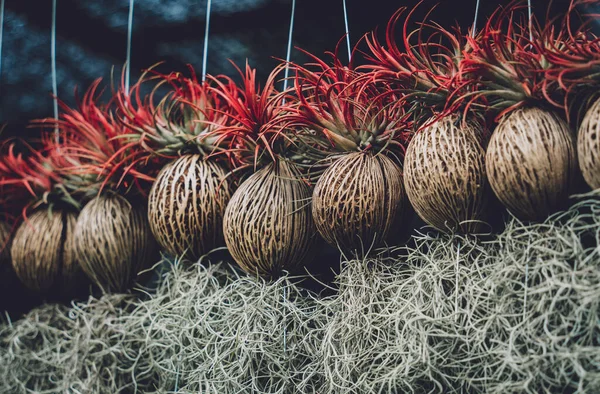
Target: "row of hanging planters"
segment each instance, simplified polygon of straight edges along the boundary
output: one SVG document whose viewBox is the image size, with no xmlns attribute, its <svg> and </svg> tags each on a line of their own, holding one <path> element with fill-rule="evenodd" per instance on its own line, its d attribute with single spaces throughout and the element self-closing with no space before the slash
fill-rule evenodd
<svg viewBox="0 0 600 394">
<path fill-rule="evenodd" d="M 489 218 L 489 203 L 496 197 L 517 219 L 539 221 L 563 206 L 581 174 L 592 189 L 600 188 L 599 100 L 595 102 L 600 82 L 600 41 L 592 34 L 587 17 L 577 17 L 575 10 L 591 1 L 573 1 L 563 18 L 540 24 L 526 19 L 526 9 L 520 1 L 498 9 L 478 33 L 449 30 L 427 19 L 411 32 L 414 10 L 399 9 L 391 18 L 382 43 L 375 32 L 363 37 L 365 65 L 344 64 L 334 52 L 325 60 L 306 52 L 312 60 L 305 64 L 279 64 L 261 87 L 251 66 L 239 69 L 241 84 L 226 76 L 207 76 L 206 83 L 180 73 L 161 74 L 151 69 L 130 89 L 119 88 L 108 103 L 99 104 L 99 80 L 94 83 L 75 109 L 63 104 L 59 118 L 34 121 L 33 126 L 42 126 L 41 148 L 30 147 L 15 154 L 19 141 L 4 141 L 0 168 L 5 214 L 14 213 L 14 203 L 22 203 L 21 221 L 7 220 L 3 260 L 11 260 L 15 273 L 26 286 L 37 291 L 67 290 L 83 272 L 105 291 L 124 291 L 141 271 L 158 260 L 158 250 L 193 260 L 226 245 L 234 260 L 250 275 L 271 278 L 306 267 L 315 254 L 321 238 L 346 253 L 364 254 L 385 243 L 394 243 L 394 237 L 406 224 L 409 204 L 426 223 L 444 232 L 478 233 Z M 275 86 L 284 67 L 290 67 L 295 75 L 289 89 L 278 91 Z M 161 99 L 157 91 L 169 90 Z M 151 94 L 141 93 L 150 84 Z"/>
</svg>

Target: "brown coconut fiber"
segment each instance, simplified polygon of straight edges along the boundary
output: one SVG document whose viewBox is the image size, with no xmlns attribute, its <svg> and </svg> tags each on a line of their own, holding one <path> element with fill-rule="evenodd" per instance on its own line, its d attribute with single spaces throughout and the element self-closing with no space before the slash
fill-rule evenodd
<svg viewBox="0 0 600 394">
<path fill-rule="evenodd" d="M 146 206 L 141 203 L 134 204 L 130 202 L 123 196 L 116 194 L 106 194 L 94 198 L 82 209 L 75 227 L 75 243 L 77 255 L 84 271 L 97 285 L 107 292 L 121 292 L 127 289 L 137 277 L 138 273 L 144 269 L 149 264 L 153 264 L 156 257 L 157 247 L 149 226 L 146 213 Z"/>
<path fill-rule="evenodd" d="M 185 255 L 188 257 L 197 259 L 217 247 L 224 245 L 223 232 L 223 216 L 232 192 L 230 184 L 226 179 L 227 173 L 220 165 L 203 159 L 201 155 L 186 155 L 166 165 L 159 174 L 149 194 L 148 211 L 149 224 L 156 239 L 162 248 L 167 252 L 175 256 Z"/>
<path fill-rule="evenodd" d="M 327 242 L 343 251 L 353 252 L 379 245 L 386 240 L 391 229 L 396 228 L 401 219 L 405 203 L 405 194 L 402 182 L 402 173 L 398 165 L 385 155 L 357 152 L 340 157 L 325 171 L 316 184 L 313 194 L 312 214 L 318 231 Z"/>
<path fill-rule="evenodd" d="M 23 221 L 15 233 L 11 247 L 12 265 L 17 276 L 25 286 L 34 291 L 45 292 L 59 285 L 64 291 L 64 286 L 69 287 L 77 284 L 71 282 L 82 272 L 76 259 L 73 248 L 73 233 L 77 217 L 76 213 L 56 210 L 52 211 L 44 208 L 34 212 Z"/>
<path fill-rule="evenodd" d="M 583 120 L 578 132 L 577 151 L 580 168 L 584 178 L 592 189 L 596 189 L 600 188 L 600 98 L 589 108 Z"/>
<path fill-rule="evenodd" d="M 485 149 L 482 143 L 481 131 L 471 124 L 464 124 L 455 117 L 446 117 L 415 134 L 407 150 L 404 163 L 404 182 L 409 200 L 417 213 L 425 222 L 442 231 L 460 231 L 467 233 L 478 231 L 484 218 L 490 191 L 486 176 L 485 161 Z"/>
<path fill-rule="evenodd" d="M 312 258 L 316 241 L 314 224 L 310 211 L 310 189 L 301 179 L 299 171 L 286 161 L 280 160 L 256 172 L 243 182 L 233 195 L 226 210 L 224 220 L 224 233 L 227 246 L 235 261 L 249 274 L 269 278 L 278 276 L 283 269 L 292 272 Z"/>
<path fill-rule="evenodd" d="M 574 137 L 567 123 L 554 113 L 537 108 L 522 108 L 514 111 L 502 119 L 491 137 L 486 156 L 486 169 L 491 187 L 501 202 L 519 219 L 539 221 L 560 208 L 567 200 L 575 174 L 577 162 Z"/>
</svg>

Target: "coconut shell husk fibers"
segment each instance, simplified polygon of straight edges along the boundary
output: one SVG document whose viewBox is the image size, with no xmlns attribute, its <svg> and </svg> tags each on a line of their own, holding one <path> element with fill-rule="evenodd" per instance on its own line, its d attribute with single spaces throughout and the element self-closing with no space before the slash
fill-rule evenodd
<svg viewBox="0 0 600 394">
<path fill-rule="evenodd" d="M 543 219 L 560 208 L 567 200 L 576 174 L 577 162 L 574 137 L 567 123 L 556 114 L 539 108 L 521 108 L 512 112 L 501 120 L 491 137 L 486 154 L 486 168 L 489 181 L 494 192 L 501 202 L 519 219 L 538 221 Z"/>
<path fill-rule="evenodd" d="M 54 288 L 59 291 L 64 292 L 65 288 L 69 288 L 79 284 L 75 282 L 81 273 L 81 269 L 77 261 L 73 243 L 75 224 L 78 216 L 72 212 L 42 208 L 29 215 L 19 226 L 14 235 L 10 252 L 14 271 L 22 283 L 31 290 L 38 292 L 46 292 Z"/>
<path fill-rule="evenodd" d="M 442 231 L 461 231 L 465 233 L 476 232 L 485 218 L 486 209 L 491 191 L 488 185 L 485 166 L 485 149 L 481 130 L 473 124 L 464 122 L 454 116 L 449 116 L 438 121 L 415 134 L 406 152 L 404 163 L 404 183 L 408 197 L 417 214 L 428 224 Z"/>
<path fill-rule="evenodd" d="M 276 277 L 284 270 L 292 272 L 312 259 L 316 242 L 314 223 L 310 211 L 310 189 L 303 181 L 299 172 L 293 165 L 282 159 L 270 164 L 253 174 L 243 182 L 233 195 L 226 209 L 224 220 L 224 230 L 225 240 L 230 253 L 243 270 L 250 274 L 268 278 Z"/>
<path fill-rule="evenodd" d="M 587 111 L 578 132 L 577 150 L 579 166 L 585 180 L 592 189 L 596 189 L 600 188 L 600 99 L 597 99 L 594 103 Z"/>
<path fill-rule="evenodd" d="M 162 169 L 153 185 L 149 195 L 148 208 L 148 219 L 152 232 L 162 249 L 175 256 L 180 256 L 184 254 L 188 257 L 197 259 L 217 247 L 224 245 L 223 230 L 223 215 L 232 193 L 230 183 L 226 178 L 227 172 L 218 164 L 205 160 L 199 155 L 186 155 L 168 164 Z"/>
<path fill-rule="evenodd" d="M 354 252 L 378 246 L 386 240 L 391 230 L 397 228 L 402 218 L 402 214 L 405 204 L 405 194 L 402 182 L 402 173 L 398 165 L 387 156 L 368 152 L 357 152 L 341 156 L 324 172 L 317 182 L 313 192 L 312 213 L 318 231 L 327 242 L 345 252 Z"/>
<path fill-rule="evenodd" d="M 143 202 L 131 202 L 121 195 L 111 193 L 98 196 L 88 202 L 81 211 L 75 227 L 75 246 L 77 255 L 83 269 L 90 279 L 106 292 L 122 292 L 128 288 L 144 268 L 155 263 L 157 258 L 157 246 L 148 224 L 146 206 Z"/>
</svg>

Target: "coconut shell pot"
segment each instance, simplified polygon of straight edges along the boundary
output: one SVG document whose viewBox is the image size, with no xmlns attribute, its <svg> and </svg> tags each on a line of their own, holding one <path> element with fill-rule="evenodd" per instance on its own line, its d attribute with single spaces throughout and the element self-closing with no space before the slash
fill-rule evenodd
<svg viewBox="0 0 600 394">
<path fill-rule="evenodd" d="M 190 258 L 198 258 L 215 248 L 224 245 L 223 232 L 223 216 L 231 195 L 231 187 L 226 177 L 227 172 L 218 164 L 205 160 L 199 155 L 186 155 L 166 165 L 159 174 L 149 194 L 148 209 L 148 218 L 151 230 L 162 249 L 171 254 L 177 256 L 185 255 Z"/>
<path fill-rule="evenodd" d="M 81 211 L 75 227 L 75 249 L 79 260 L 84 271 L 90 279 L 106 292 L 121 292 L 127 289 L 136 279 L 141 271 L 156 262 L 158 249 L 148 223 L 146 205 L 140 202 L 132 202 L 120 195 L 111 193 L 98 196 L 88 202 Z"/>
<path fill-rule="evenodd" d="M 405 205 L 405 194 L 402 182 L 402 173 L 398 165 L 385 155 L 357 152 L 345 155 L 335 161 L 322 175 L 316 183 L 312 199 L 312 214 L 318 231 L 327 242 L 345 252 L 365 251 L 382 244 L 394 229 L 398 229 Z"/>
<path fill-rule="evenodd" d="M 406 152 L 404 163 L 404 183 L 408 197 L 417 214 L 428 224 L 442 231 L 459 231 L 467 233 L 477 231 L 485 217 L 485 209 L 491 192 L 487 181 L 485 163 L 485 150 L 480 130 L 471 124 L 464 124 L 455 117 L 446 117 L 415 134 Z"/>
<path fill-rule="evenodd" d="M 7 223 L 3 221 L 0 221 L 0 275 L 2 275 L 0 278 L 0 283 L 2 283 L 4 278 L 8 276 L 8 273 L 12 270 L 11 265 L 11 259 L 10 250 L 12 241 L 11 232 L 11 226 Z"/>
<path fill-rule="evenodd" d="M 512 112 L 501 120 L 490 139 L 486 155 L 486 170 L 491 187 L 498 198 L 514 216 L 522 220 L 540 221 L 560 208 L 568 198 L 576 172 L 577 162 L 574 137 L 565 121 L 554 113 L 538 108 L 522 108 Z"/>
<path fill-rule="evenodd" d="M 579 165 L 583 176 L 585 180 L 592 189 L 596 189 L 600 188 L 600 98 L 587 111 L 578 132 L 577 150 Z"/>
<path fill-rule="evenodd" d="M 286 161 L 281 160 L 267 166 L 253 174 L 243 182 L 231 198 L 224 215 L 224 233 L 227 246 L 231 254 L 240 267 L 250 275 L 271 278 L 278 276 L 284 270 L 294 272 L 301 266 L 308 263 L 313 256 L 317 238 L 310 210 L 310 188 L 301 180 L 298 170 Z"/>
<path fill-rule="evenodd" d="M 77 261 L 73 244 L 75 224 L 78 216 L 73 212 L 57 210 L 50 210 L 43 208 L 32 213 L 20 225 L 14 235 L 10 251 L 13 269 L 20 281 L 29 289 L 38 292 L 47 292 L 53 289 L 62 292 L 67 288 L 78 287 L 81 273 L 81 269 Z"/>
</svg>

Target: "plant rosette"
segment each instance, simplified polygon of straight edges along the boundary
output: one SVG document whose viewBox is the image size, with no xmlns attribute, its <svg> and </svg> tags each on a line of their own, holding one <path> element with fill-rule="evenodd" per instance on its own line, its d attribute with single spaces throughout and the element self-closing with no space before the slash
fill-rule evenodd
<svg viewBox="0 0 600 394">
<path fill-rule="evenodd" d="M 236 185 L 227 168 L 227 155 L 220 154 L 228 143 L 228 134 L 219 132 L 221 126 L 226 125 L 228 119 L 222 98 L 204 82 L 199 82 L 191 69 L 191 78 L 178 73 L 157 76 L 161 79 L 153 91 L 145 100 L 141 100 L 140 90 L 144 77 L 126 95 L 123 89 L 118 94 L 119 113 L 124 114 L 128 127 L 134 132 L 133 136 L 149 155 L 162 158 L 167 162 L 157 176 L 148 196 L 148 218 L 152 232 L 162 249 L 171 255 L 197 259 L 218 247 L 224 246 L 223 230 L 223 214 Z M 164 85 L 171 89 L 156 107 L 152 104 L 155 89 Z"/>
<path fill-rule="evenodd" d="M 80 205 L 67 190 L 68 177 L 62 176 L 61 171 L 65 156 L 57 152 L 53 140 L 49 137 L 42 140 L 42 146 L 38 151 L 27 144 L 23 152 L 16 153 L 17 142 L 5 143 L 0 161 L 0 188 L 10 199 L 5 207 L 9 206 L 13 209 L 21 209 L 22 219 L 20 223 L 8 217 L 9 211 L 4 216 L 10 220 L 2 222 L 2 237 L 3 243 L 2 259 L 10 259 L 13 271 L 26 288 L 39 293 L 68 295 L 81 285 L 82 271 L 74 252 L 73 242 L 74 236 L 73 232 Z M 19 207 L 15 206 L 18 200 Z"/>
<path fill-rule="evenodd" d="M 83 97 L 77 109 L 70 108 L 63 103 L 59 121 L 60 132 L 66 137 L 62 149 L 79 162 L 66 170 L 72 177 L 78 177 L 80 189 L 85 190 L 90 199 L 81 211 L 74 228 L 74 245 L 77 258 L 88 277 L 105 292 L 122 292 L 132 285 L 140 272 L 158 260 L 157 246 L 149 226 L 146 213 L 146 196 L 156 170 L 137 142 L 126 137 L 127 129 L 116 119 L 111 107 L 97 105 L 97 91 L 101 80 L 96 80 Z"/>
<path fill-rule="evenodd" d="M 441 231 L 478 232 L 486 217 L 486 209 L 491 194 L 487 179 L 485 164 L 485 147 L 487 140 L 484 117 L 474 111 L 468 111 L 455 99 L 458 95 L 477 88 L 476 86 L 465 86 L 460 77 L 460 62 L 469 48 L 461 32 L 457 30 L 452 32 L 435 23 L 426 20 L 420 23 L 415 31 L 409 31 L 411 18 L 418 6 L 412 9 L 405 18 L 399 41 L 396 32 L 399 20 L 405 16 L 406 8 L 400 8 L 391 18 L 386 28 L 385 45 L 380 43 L 375 32 L 367 35 L 366 40 L 369 49 L 367 74 L 376 81 L 384 82 L 400 95 L 400 102 L 413 117 L 415 132 L 408 147 L 404 160 L 404 184 L 409 201 L 417 213 L 425 222 Z M 424 34 L 428 34 L 428 39 L 423 39 Z"/>
<path fill-rule="evenodd" d="M 475 93 L 467 93 L 458 100 L 468 100 L 467 107 L 472 105 L 494 114 L 499 121 L 492 134 L 486 152 L 486 171 L 491 186 L 495 194 L 514 216 L 522 220 L 542 220 L 562 206 L 569 196 L 576 173 L 576 162 L 575 139 L 567 123 L 559 113 L 552 108 L 552 102 L 559 102 L 560 91 L 548 91 L 545 81 L 551 68 L 543 53 L 536 49 L 550 44 L 541 41 L 547 39 L 534 19 L 530 30 L 524 16 L 519 24 L 514 20 L 522 7 L 516 3 L 510 7 L 496 11 L 476 37 L 468 39 L 473 50 L 466 52 L 461 64 L 462 78 L 480 86 Z M 474 104 L 474 99 L 486 99 L 485 104 Z"/>
<path fill-rule="evenodd" d="M 310 188 L 295 164 L 287 158 L 294 134 L 283 117 L 287 110 L 283 103 L 285 95 L 277 92 L 274 86 L 275 80 L 282 67 L 274 69 L 263 87 L 257 86 L 256 71 L 246 64 L 245 71 L 239 70 L 243 83 L 235 90 L 230 89 L 233 83 L 230 78 L 223 76 L 213 78 L 215 92 L 224 99 L 229 109 L 228 115 L 233 121 L 224 131 L 233 136 L 228 149 L 236 170 L 255 169 L 254 173 L 246 178 L 232 196 L 227 206 L 223 220 L 223 228 L 226 244 L 232 256 L 242 269 L 250 275 L 273 279 L 285 271 L 293 272 L 310 262 L 314 255 L 317 237 L 310 209 Z"/>
<path fill-rule="evenodd" d="M 345 253 L 364 253 L 383 244 L 402 224 L 406 200 L 402 180 L 401 162 L 409 136 L 407 132 L 407 119 L 401 107 L 396 105 L 398 97 L 387 89 L 373 82 L 350 67 L 343 66 L 335 54 L 330 54 L 333 59 L 332 66 L 313 55 L 308 54 L 314 61 L 304 66 L 296 65 L 295 96 L 290 112 L 286 116 L 300 132 L 298 138 L 301 143 L 298 153 L 318 177 L 312 195 L 312 214 L 318 231 L 325 240 Z"/>
</svg>

